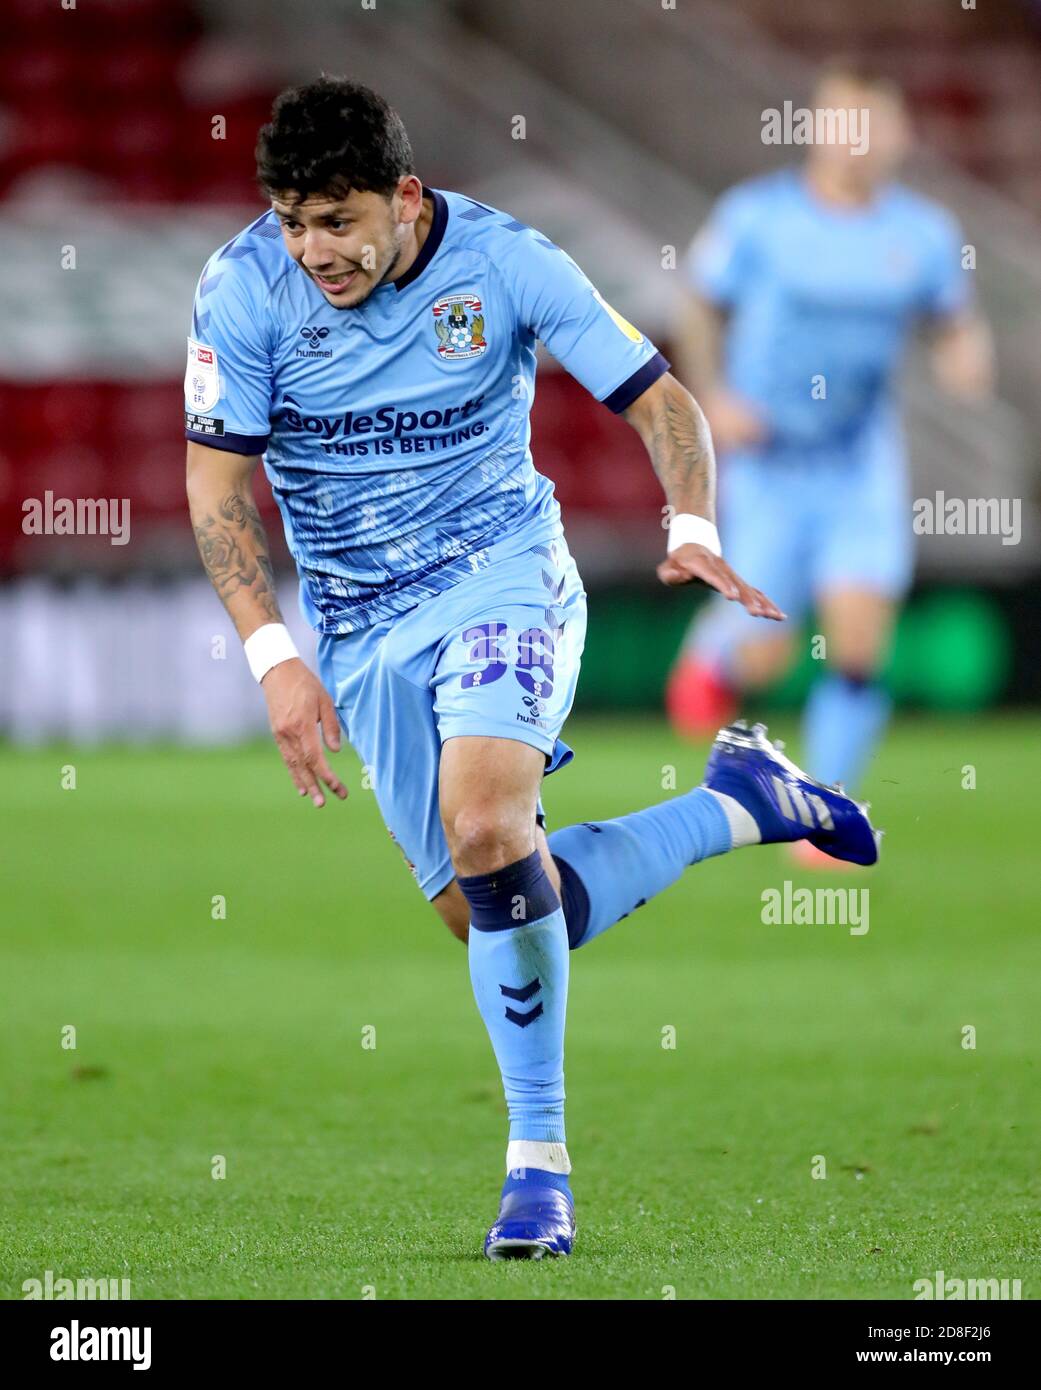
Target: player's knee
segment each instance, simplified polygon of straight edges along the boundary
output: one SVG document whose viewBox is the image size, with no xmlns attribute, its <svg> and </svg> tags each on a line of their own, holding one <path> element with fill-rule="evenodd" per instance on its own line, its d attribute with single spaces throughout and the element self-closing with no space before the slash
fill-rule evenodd
<svg viewBox="0 0 1041 1390">
<path fill-rule="evenodd" d="M 883 661 L 886 649 L 883 638 L 874 634 L 858 636 L 848 633 L 843 635 L 837 640 L 829 639 L 827 668 L 848 680 L 867 682 L 876 676 Z"/>
<path fill-rule="evenodd" d="M 531 853 L 534 848 L 533 828 L 526 817 L 518 817 L 512 810 L 493 804 L 463 809 L 455 814 L 445 828 L 453 864 L 458 874 L 467 875 L 492 872 Z"/>
<path fill-rule="evenodd" d="M 869 680 L 875 676 L 887 658 L 896 608 L 890 599 L 871 593 L 851 592 L 847 594 L 824 596 L 821 601 L 828 670 L 851 679 Z"/>
</svg>

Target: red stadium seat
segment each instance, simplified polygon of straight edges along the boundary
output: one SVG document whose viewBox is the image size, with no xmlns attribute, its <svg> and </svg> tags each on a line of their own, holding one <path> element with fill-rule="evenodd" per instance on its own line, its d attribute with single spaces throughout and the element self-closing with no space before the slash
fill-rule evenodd
<svg viewBox="0 0 1041 1390">
<path fill-rule="evenodd" d="M 19 153 L 18 165 L 23 168 L 40 164 L 55 163 L 75 164 L 81 162 L 88 150 L 93 138 L 90 129 L 75 112 L 49 108 L 45 103 L 36 103 L 15 113 L 13 124 L 13 142 Z"/>
<path fill-rule="evenodd" d="M 63 100 L 73 78 L 76 66 L 74 53 L 57 47 L 45 47 L 26 44 L 19 52 L 12 53 L 0 70 L 0 97 L 15 104 L 27 99 L 44 100 L 51 106 Z"/>
<path fill-rule="evenodd" d="M 147 451 L 142 452 L 125 441 L 108 466 L 106 477 L 110 496 L 130 498 L 133 521 L 143 523 L 155 518 L 182 517 L 186 528 L 190 530 L 185 489 L 185 446 L 176 428 L 161 439 L 154 440 Z"/>
<path fill-rule="evenodd" d="M 95 63 L 80 66 L 101 95 L 122 102 L 131 99 L 143 100 L 143 104 L 158 105 L 167 108 L 177 108 L 180 103 L 175 84 L 176 69 L 180 55 L 175 51 L 171 53 L 155 43 L 126 44 L 98 57 Z"/>
<path fill-rule="evenodd" d="M 103 412 L 100 392 L 93 382 L 55 384 L 38 387 L 31 393 L 35 396 L 33 415 L 36 423 L 36 435 L 42 444 L 63 445 L 102 444 L 104 436 Z"/>
<path fill-rule="evenodd" d="M 49 489 L 55 497 L 80 498 L 97 498 L 109 496 L 105 456 L 101 452 L 70 441 L 66 444 L 39 451 L 27 459 L 17 461 L 27 495 L 41 497 Z"/>
<path fill-rule="evenodd" d="M 120 438 L 134 450 L 146 450 L 170 438 L 180 440 L 183 423 L 183 394 L 180 381 L 155 383 L 127 384 L 113 387 L 107 394 L 107 424 L 113 439 Z"/>
<path fill-rule="evenodd" d="M 144 165 L 119 171 L 117 191 L 119 199 L 131 202 L 177 202 L 185 198 L 185 192 L 178 170 L 171 164 L 158 164 L 151 167 Z"/>
<path fill-rule="evenodd" d="M 129 161 L 150 165 L 154 162 L 169 160 L 176 146 L 178 135 L 177 120 L 167 112 L 136 103 L 112 110 L 96 128 L 98 156 L 107 161 L 116 161 L 117 168 Z"/>
</svg>

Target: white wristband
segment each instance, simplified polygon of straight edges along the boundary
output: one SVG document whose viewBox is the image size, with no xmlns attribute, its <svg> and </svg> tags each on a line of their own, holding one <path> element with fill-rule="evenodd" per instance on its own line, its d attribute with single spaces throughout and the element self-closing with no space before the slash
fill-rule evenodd
<svg viewBox="0 0 1041 1390">
<path fill-rule="evenodd" d="M 703 546 L 716 556 L 721 556 L 722 550 L 716 526 L 706 518 L 694 514 L 683 513 L 673 516 L 668 529 L 667 554 L 684 544 L 693 543 Z"/>
<path fill-rule="evenodd" d="M 244 641 L 244 651 L 252 673 L 259 684 L 271 668 L 289 659 L 297 658 L 299 654 L 285 625 L 278 623 L 270 623 L 261 626 Z"/>
</svg>

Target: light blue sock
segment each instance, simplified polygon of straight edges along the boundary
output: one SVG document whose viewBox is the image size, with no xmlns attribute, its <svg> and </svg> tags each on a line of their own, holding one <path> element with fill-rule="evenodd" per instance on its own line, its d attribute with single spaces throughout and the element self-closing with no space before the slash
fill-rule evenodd
<svg viewBox="0 0 1041 1390">
<path fill-rule="evenodd" d="M 881 685 L 874 680 L 838 674 L 828 674 L 818 681 L 811 691 L 804 715 L 804 748 L 806 752 L 806 767 L 813 777 L 826 784 L 840 782 L 849 790 L 855 789 L 887 723 L 891 707 L 890 699 Z"/>
<path fill-rule="evenodd" d="M 614 820 L 584 823 L 561 828 L 548 836 L 549 847 L 561 872 L 561 892 L 571 948 L 584 945 L 677 880 L 687 867 L 704 859 L 730 851 L 733 843 L 730 822 L 719 796 L 704 788 L 698 788 L 670 800 Z"/>
<path fill-rule="evenodd" d="M 492 873 L 456 878 L 471 910 L 468 952 L 473 991 L 501 1071 L 510 1121 L 509 1139 L 565 1144 L 563 1055 L 569 964 L 568 934 L 560 902 L 536 849 L 530 856 Z"/>
</svg>

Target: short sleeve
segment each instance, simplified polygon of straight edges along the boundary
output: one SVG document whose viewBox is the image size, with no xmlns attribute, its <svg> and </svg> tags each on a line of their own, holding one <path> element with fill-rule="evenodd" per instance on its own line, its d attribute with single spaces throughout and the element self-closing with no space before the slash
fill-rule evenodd
<svg viewBox="0 0 1041 1390">
<path fill-rule="evenodd" d="M 512 236 L 499 262 L 516 306 L 519 326 L 530 330 L 546 348 L 592 395 L 616 413 L 624 412 L 670 365 L 654 344 L 603 299 L 599 292 L 569 255 L 533 229 L 523 228 Z"/>
<path fill-rule="evenodd" d="M 956 317 L 972 306 L 973 300 L 972 272 L 965 269 L 962 264 L 963 235 L 956 218 L 938 210 L 938 215 L 927 239 L 927 249 L 923 264 L 923 281 L 920 312 L 931 318 L 944 319 Z"/>
<path fill-rule="evenodd" d="M 224 450 L 252 455 L 264 452 L 270 436 L 271 362 L 264 327 L 255 296 L 238 263 L 229 261 L 225 269 L 217 258 L 208 263 L 200 279 L 195 298 L 185 377 L 185 438 Z"/>
<path fill-rule="evenodd" d="M 758 200 L 748 186 L 739 186 L 722 197 L 690 245 L 685 262 L 686 279 L 690 289 L 725 309 L 733 307 L 743 286 L 747 286 L 755 255 L 756 230 L 763 218 Z"/>
</svg>

